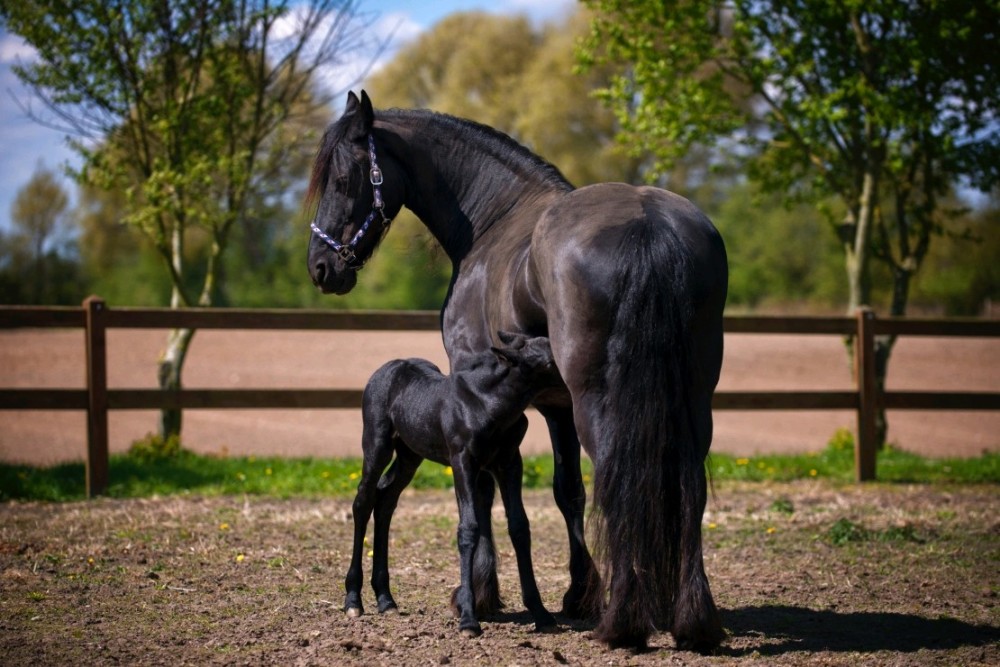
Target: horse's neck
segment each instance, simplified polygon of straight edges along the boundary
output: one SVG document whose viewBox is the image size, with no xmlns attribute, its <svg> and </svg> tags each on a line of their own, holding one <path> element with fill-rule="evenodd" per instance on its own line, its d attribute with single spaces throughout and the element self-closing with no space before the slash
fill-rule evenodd
<svg viewBox="0 0 1000 667">
<path fill-rule="evenodd" d="M 474 138 L 453 138 L 458 144 L 449 148 L 443 148 L 439 138 L 447 135 L 443 128 L 434 128 L 434 116 L 419 118 L 420 127 L 403 116 L 387 119 L 387 124 L 402 140 L 399 157 L 410 180 L 405 205 L 419 217 L 439 241 L 453 261 L 459 261 L 486 231 L 535 205 L 540 205 L 569 187 L 546 180 L 543 174 L 525 168 L 523 164 L 508 161 L 476 144 Z"/>
</svg>

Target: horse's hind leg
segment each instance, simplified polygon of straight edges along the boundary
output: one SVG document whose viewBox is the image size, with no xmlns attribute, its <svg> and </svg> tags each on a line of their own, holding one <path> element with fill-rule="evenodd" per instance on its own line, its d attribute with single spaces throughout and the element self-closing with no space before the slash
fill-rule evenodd
<svg viewBox="0 0 1000 667">
<path fill-rule="evenodd" d="M 352 558 L 345 580 L 346 594 L 344 608 L 347 615 L 351 617 L 360 616 L 363 612 L 361 593 L 363 582 L 363 561 L 364 541 L 368 523 L 378 495 L 377 487 L 380 473 L 392 458 L 393 449 L 389 430 L 384 424 L 380 424 L 378 419 L 368 417 L 366 421 L 363 436 L 363 444 L 364 458 L 362 472 L 352 510 L 354 521 L 354 532 Z"/>
<path fill-rule="evenodd" d="M 600 578 L 585 542 L 584 525 L 586 493 L 580 470 L 580 447 L 571 409 L 539 408 L 547 422 L 553 447 L 555 465 L 553 483 L 553 492 L 556 503 L 565 520 L 569 540 L 570 574 L 571 579 L 570 586 L 563 598 L 562 613 L 571 618 L 582 618 L 600 613 L 601 591 Z"/>
<path fill-rule="evenodd" d="M 379 481 L 375 504 L 375 521 L 372 574 L 371 584 L 376 595 L 378 611 L 382 613 L 398 608 L 390 592 L 388 564 L 388 553 L 389 531 L 392 517 L 400 495 L 413 478 L 422 458 L 397 440 L 396 457 L 392 464 Z"/>
</svg>

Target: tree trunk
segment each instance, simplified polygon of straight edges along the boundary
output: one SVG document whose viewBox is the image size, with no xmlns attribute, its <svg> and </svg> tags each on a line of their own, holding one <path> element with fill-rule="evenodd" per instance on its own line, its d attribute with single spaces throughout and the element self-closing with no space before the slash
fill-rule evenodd
<svg viewBox="0 0 1000 667">
<path fill-rule="evenodd" d="M 175 391 L 181 388 L 181 374 L 185 358 L 195 331 L 191 329 L 174 329 L 169 332 L 166 348 L 158 361 L 158 381 L 160 389 L 164 391 Z M 166 408 L 160 412 L 159 433 L 165 442 L 172 436 L 180 437 L 182 422 L 182 410 Z"/>
<path fill-rule="evenodd" d="M 874 170 L 869 170 L 864 176 L 860 196 L 856 202 L 849 202 L 848 212 L 843 225 L 844 233 L 842 237 L 845 253 L 845 263 L 849 288 L 848 315 L 854 317 L 859 308 L 871 305 L 871 276 L 870 272 L 871 240 L 878 195 L 878 185 Z M 877 391 L 880 395 L 884 391 L 889 359 L 896 337 L 879 336 L 875 341 L 875 376 Z M 885 409 L 879 408 L 876 415 L 876 435 L 879 448 L 883 447 L 889 432 Z M 849 336 L 845 341 L 852 373 L 854 368 L 854 336 Z"/>
<path fill-rule="evenodd" d="M 183 386 L 181 380 L 184 361 L 195 331 L 191 329 L 174 329 L 169 332 L 166 347 L 158 362 L 158 386 L 163 391 L 177 391 Z M 176 224 L 173 228 L 171 239 L 171 261 L 175 283 L 172 289 L 170 307 L 175 309 L 187 304 L 180 285 L 176 282 L 183 274 L 183 255 L 184 249 L 183 224 Z M 165 408 L 161 410 L 159 424 L 159 434 L 165 443 L 171 436 L 180 438 L 182 423 L 182 409 Z"/>
</svg>

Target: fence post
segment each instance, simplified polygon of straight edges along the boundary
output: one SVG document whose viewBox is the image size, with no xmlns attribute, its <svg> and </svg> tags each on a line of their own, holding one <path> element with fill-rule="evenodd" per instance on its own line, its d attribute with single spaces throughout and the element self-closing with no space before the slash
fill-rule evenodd
<svg viewBox="0 0 1000 667">
<path fill-rule="evenodd" d="M 857 334 L 855 338 L 855 372 L 858 395 L 858 438 L 855 454 L 856 481 L 870 481 L 876 479 L 876 455 L 878 450 L 876 423 L 878 404 L 877 387 L 875 373 L 874 327 L 875 313 L 868 306 L 857 310 Z"/>
<path fill-rule="evenodd" d="M 97 296 L 90 296 L 82 303 L 86 313 L 85 344 L 86 348 L 87 428 L 86 493 L 91 498 L 102 494 L 107 490 L 109 474 L 108 416 L 106 333 L 106 303 Z"/>
</svg>

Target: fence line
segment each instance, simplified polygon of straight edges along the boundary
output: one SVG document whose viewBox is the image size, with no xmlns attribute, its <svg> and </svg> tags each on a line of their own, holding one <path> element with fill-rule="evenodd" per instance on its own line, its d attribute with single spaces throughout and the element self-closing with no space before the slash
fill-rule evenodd
<svg viewBox="0 0 1000 667">
<path fill-rule="evenodd" d="M 88 449 L 86 465 L 86 483 L 88 496 L 103 494 L 108 484 L 108 411 L 125 409 L 334 408 L 361 408 L 362 389 L 242 389 L 118 390 L 107 387 L 107 359 L 106 330 L 112 328 L 276 329 L 311 330 L 388 330 L 439 331 L 439 314 L 435 311 L 322 311 L 314 310 L 111 308 L 100 298 L 90 296 L 81 307 L 34 307 L 0 306 L 0 328 L 83 328 L 85 333 L 86 389 L 0 389 L 0 410 L 86 410 Z M 858 481 L 874 480 L 877 449 L 875 419 L 879 409 L 949 410 L 1000 410 L 1000 392 L 879 391 L 875 380 L 874 343 L 877 335 L 1000 337 L 1000 321 L 965 318 L 934 319 L 877 318 L 871 310 L 863 309 L 854 317 L 820 317 L 728 316 L 723 319 L 726 334 L 757 334 L 836 335 L 854 338 L 856 389 L 847 391 L 719 391 L 714 395 L 713 410 L 855 410 L 858 417 L 858 441 L 855 450 L 855 476 Z"/>
</svg>

